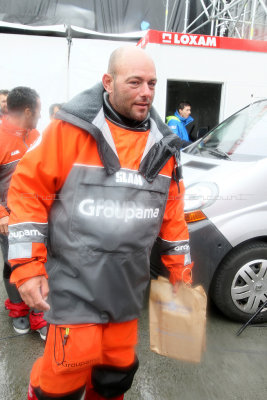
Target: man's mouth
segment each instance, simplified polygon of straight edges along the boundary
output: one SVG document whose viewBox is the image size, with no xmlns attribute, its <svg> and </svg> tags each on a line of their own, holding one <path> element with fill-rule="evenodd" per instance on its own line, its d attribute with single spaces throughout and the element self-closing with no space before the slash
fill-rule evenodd
<svg viewBox="0 0 267 400">
<path fill-rule="evenodd" d="M 136 106 L 141 107 L 149 107 L 149 103 L 136 103 L 135 102 Z"/>
</svg>

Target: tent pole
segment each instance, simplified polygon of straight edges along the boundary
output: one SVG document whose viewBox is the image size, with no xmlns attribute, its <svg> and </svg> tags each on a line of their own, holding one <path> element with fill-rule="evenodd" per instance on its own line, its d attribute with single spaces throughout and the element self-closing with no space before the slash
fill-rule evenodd
<svg viewBox="0 0 267 400">
<path fill-rule="evenodd" d="M 67 86 L 66 84 L 67 91 L 66 96 L 67 94 L 67 100 L 69 100 L 70 90 L 70 83 L 69 85 L 70 77 L 70 60 L 71 48 L 72 42 L 71 29 L 71 25 L 68 25 L 67 28 L 67 38 L 66 36 L 67 41 L 68 51 L 67 68 Z"/>
</svg>

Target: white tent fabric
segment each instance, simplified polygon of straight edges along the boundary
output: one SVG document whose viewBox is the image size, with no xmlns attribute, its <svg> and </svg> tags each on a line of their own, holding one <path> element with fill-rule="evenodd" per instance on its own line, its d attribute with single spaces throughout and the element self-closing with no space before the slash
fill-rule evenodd
<svg viewBox="0 0 267 400">
<path fill-rule="evenodd" d="M 0 33 L 0 89 L 11 89 L 17 86 L 28 86 L 36 90 L 40 94 L 42 105 L 42 115 L 37 128 L 41 131 L 49 124 L 48 108 L 51 104 L 65 102 L 79 92 L 88 88 L 101 80 L 103 74 L 106 70 L 109 56 L 114 49 L 124 44 L 135 45 L 145 32 L 137 32 L 129 34 L 121 34 L 115 35 L 101 34 L 77 27 L 72 27 L 72 31 L 88 35 L 92 39 L 71 38 L 71 42 L 64 37 L 12 34 Z M 31 31 L 36 33 L 48 30 L 66 36 L 67 27 L 61 25 L 52 27 L 30 27 Z M 16 23 L 16 28 L 20 30 L 22 26 Z M 0 23 L 3 27 L 10 24 Z"/>
</svg>

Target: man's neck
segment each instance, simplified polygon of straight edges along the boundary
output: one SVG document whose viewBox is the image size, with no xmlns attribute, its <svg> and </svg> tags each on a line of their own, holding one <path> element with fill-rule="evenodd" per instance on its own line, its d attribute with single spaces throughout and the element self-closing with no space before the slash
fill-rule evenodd
<svg viewBox="0 0 267 400">
<path fill-rule="evenodd" d="M 18 129 L 18 130 L 23 131 L 27 131 L 28 128 L 27 127 L 25 123 L 24 118 L 16 114 L 8 114 L 6 117 L 6 119 L 10 125 L 12 125 Z"/>
</svg>

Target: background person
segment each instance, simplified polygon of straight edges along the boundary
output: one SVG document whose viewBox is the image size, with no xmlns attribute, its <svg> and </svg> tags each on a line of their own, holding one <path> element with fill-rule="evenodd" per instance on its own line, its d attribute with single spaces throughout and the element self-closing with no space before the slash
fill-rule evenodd
<svg viewBox="0 0 267 400">
<path fill-rule="evenodd" d="M 194 121 L 194 120 L 191 116 L 191 105 L 189 102 L 185 101 L 181 101 L 178 105 L 177 110 L 176 110 L 174 115 L 168 116 L 166 120 L 167 124 L 174 133 L 179 136 L 181 140 L 182 140 L 189 143 L 187 143 L 188 146 L 191 142 L 186 128 L 190 123 Z"/>
<path fill-rule="evenodd" d="M 60 109 L 62 107 L 62 103 L 53 103 L 55 104 L 51 104 L 49 108 L 49 114 L 50 120 L 53 120 L 54 119 L 56 114 Z"/>
<path fill-rule="evenodd" d="M 7 115 L 8 111 L 7 106 L 7 98 L 9 91 L 7 90 L 0 90 L 0 123 L 1 125 L 1 121 L 4 115 Z"/>
<path fill-rule="evenodd" d="M 12 280 L 19 288 L 21 296 L 28 305 L 47 311 L 46 318 L 50 323 L 44 355 L 35 362 L 31 374 L 28 399 L 80 399 L 87 385 L 85 400 L 123 399 L 123 395 L 131 386 L 138 364 L 135 349 L 137 341 L 137 319 L 140 313 L 150 275 L 149 259 L 152 246 L 156 238 L 160 247 L 163 261 L 170 271 L 170 280 L 176 288 L 183 275 L 188 275 L 191 267 L 188 232 L 184 218 L 183 205 L 184 186 L 177 166 L 180 141 L 159 118 L 152 106 L 156 82 L 156 73 L 154 63 L 144 50 L 132 46 L 117 49 L 111 56 L 107 73 L 103 75 L 102 83 L 82 93 L 63 106 L 44 133 L 40 144 L 25 155 L 13 177 L 8 202 L 11 209 L 9 257 L 13 267 Z M 38 197 L 21 198 L 21 193 L 39 193 Z M 24 231 L 24 236 L 17 235 L 17 231 Z"/>
<path fill-rule="evenodd" d="M 8 223 L 10 210 L 7 206 L 7 194 L 12 175 L 19 161 L 33 143 L 39 138 L 39 134 L 36 128 L 40 113 L 41 106 L 40 99 L 36 91 L 27 87 L 15 87 L 9 94 L 7 98 L 7 105 L 8 111 L 3 118 L 0 127 L 0 231 L 1 246 L 4 260 L 4 266 L 3 275 L 5 287 L 9 298 L 5 302 L 6 308 L 10 310 L 9 315 L 12 319 L 13 329 L 20 334 L 28 333 L 30 326 L 34 330 L 38 330 L 42 338 L 45 339 L 46 331 L 46 322 L 43 318 L 43 314 L 33 310 L 30 315 L 30 325 L 28 315 L 29 311 L 29 307 L 23 302 L 15 285 L 10 283 L 11 268 L 8 262 Z"/>
</svg>

